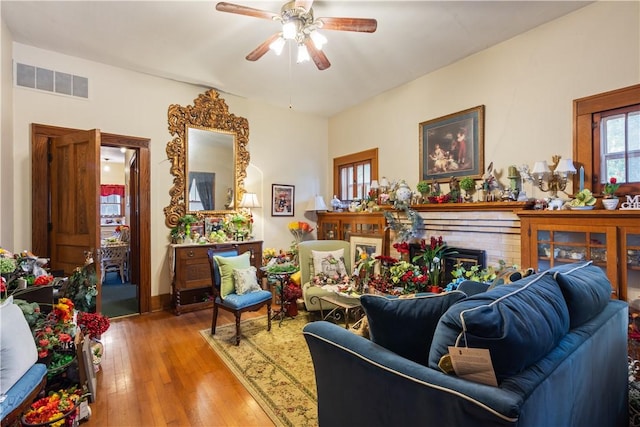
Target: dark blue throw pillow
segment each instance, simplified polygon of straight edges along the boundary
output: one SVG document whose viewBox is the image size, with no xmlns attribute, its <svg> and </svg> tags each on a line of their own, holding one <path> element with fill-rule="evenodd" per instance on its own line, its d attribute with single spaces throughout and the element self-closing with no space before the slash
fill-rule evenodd
<svg viewBox="0 0 640 427">
<path fill-rule="evenodd" d="M 548 271 L 558 283 L 564 296 L 569 312 L 571 329 L 578 327 L 594 317 L 604 309 L 611 297 L 612 286 L 610 282 L 602 269 L 594 265 L 591 261 L 568 264 L 553 268 Z"/>
<path fill-rule="evenodd" d="M 426 366 L 429 349 L 436 326 L 441 316 L 451 306 L 466 297 L 464 293 L 456 291 L 446 293 L 418 296 L 411 298 L 399 298 L 391 299 L 383 296 L 371 295 L 363 295 L 360 301 L 367 316 L 371 341 L 386 348 L 403 357 Z"/>
<path fill-rule="evenodd" d="M 436 330 L 429 355 L 428 366 L 436 370 L 441 357 L 449 353 L 448 346 L 464 346 L 488 349 L 490 354 L 496 376 L 499 382 L 520 372 L 543 357 L 556 346 L 569 329 L 569 314 L 561 290 L 550 274 L 540 274 L 531 276 L 509 285 L 499 286 L 490 291 L 472 296 L 454 305 L 442 316 Z"/>
</svg>

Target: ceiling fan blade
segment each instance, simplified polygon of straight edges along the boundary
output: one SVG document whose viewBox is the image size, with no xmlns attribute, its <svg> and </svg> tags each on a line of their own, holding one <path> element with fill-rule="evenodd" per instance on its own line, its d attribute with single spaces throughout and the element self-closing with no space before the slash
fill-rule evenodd
<svg viewBox="0 0 640 427">
<path fill-rule="evenodd" d="M 216 4 L 216 10 L 223 12 L 225 12 L 243 15 L 250 16 L 263 19 L 267 19 L 271 20 L 279 16 L 278 14 L 268 11 L 252 8 L 245 6 L 224 2 L 220 2 Z"/>
<path fill-rule="evenodd" d="M 262 43 L 246 56 L 246 59 L 250 61 L 255 61 L 261 58 L 264 54 L 268 52 L 271 43 L 278 39 L 280 35 L 279 33 L 275 33 Z"/>
<path fill-rule="evenodd" d="M 375 19 L 361 18 L 351 18 L 329 17 L 324 18 L 319 18 L 318 20 L 323 22 L 322 29 L 329 30 L 347 31 L 364 32 L 372 33 L 376 31 L 377 27 L 377 22 Z"/>
<path fill-rule="evenodd" d="M 331 64 L 322 50 L 317 49 L 315 45 L 311 39 L 307 38 L 305 41 L 305 45 L 308 51 L 310 56 L 316 65 L 319 70 L 324 70 L 330 67 Z"/>
<path fill-rule="evenodd" d="M 313 0 L 295 0 L 295 2 L 294 7 L 297 8 L 301 7 L 308 11 L 310 10 L 313 3 Z"/>
</svg>

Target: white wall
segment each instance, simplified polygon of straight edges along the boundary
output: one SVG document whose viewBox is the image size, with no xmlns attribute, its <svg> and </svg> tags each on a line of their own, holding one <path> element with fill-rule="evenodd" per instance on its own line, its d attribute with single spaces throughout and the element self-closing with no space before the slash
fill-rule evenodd
<svg viewBox="0 0 640 427">
<path fill-rule="evenodd" d="M 553 153 L 572 158 L 572 100 L 579 98 L 639 83 L 640 79 L 640 2 L 598 2 L 547 24 L 378 96 L 330 119 L 329 158 L 379 146 L 379 175 L 394 179 L 405 179 L 413 189 L 419 178 L 419 123 L 484 104 L 486 108 L 485 137 L 485 166 L 491 162 L 505 176 L 509 165 L 527 163 L 531 168 L 535 160 L 550 160 Z M 526 192 L 532 196 L 530 186 Z"/>
<path fill-rule="evenodd" d="M 152 296 L 171 292 L 167 256 L 168 230 L 165 225 L 163 209 L 169 202 L 169 192 L 172 182 L 165 150 L 166 145 L 172 138 L 167 129 L 167 109 L 170 104 L 191 105 L 198 94 L 204 92 L 204 88 L 133 72 L 20 44 L 13 43 L 13 59 L 19 62 L 87 77 L 89 81 L 89 100 L 67 97 L 18 87 L 14 87 L 13 132 L 8 142 L 15 152 L 14 161 L 15 167 L 11 183 L 15 196 L 3 200 L 3 206 L 12 206 L 14 215 L 13 226 L 15 234 L 12 240 L 1 243 L 5 248 L 29 248 L 31 240 L 31 185 L 30 124 L 35 123 L 82 129 L 97 128 L 107 133 L 150 138 L 151 164 L 151 254 Z M 266 247 L 288 247 L 291 240 L 284 221 L 280 218 L 271 219 L 268 198 L 272 182 L 296 185 L 296 218 L 303 219 L 302 203 L 316 191 L 323 191 L 316 178 L 327 169 L 327 119 L 319 118 L 269 106 L 223 93 L 231 113 L 248 118 L 250 130 L 249 148 L 251 155 L 251 166 L 248 171 L 247 188 L 260 194 L 264 208 L 256 210 L 256 238 L 264 238 Z"/>
</svg>

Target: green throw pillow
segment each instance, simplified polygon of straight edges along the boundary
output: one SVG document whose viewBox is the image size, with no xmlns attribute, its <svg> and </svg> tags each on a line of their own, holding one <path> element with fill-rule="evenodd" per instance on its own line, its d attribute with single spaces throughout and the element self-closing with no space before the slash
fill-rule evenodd
<svg viewBox="0 0 640 427">
<path fill-rule="evenodd" d="M 221 277 L 221 283 L 220 292 L 223 299 L 226 296 L 235 292 L 235 288 L 233 276 L 233 269 L 244 269 L 250 267 L 250 252 L 246 252 L 240 255 L 227 257 L 221 256 L 213 256 L 219 268 Z"/>
</svg>

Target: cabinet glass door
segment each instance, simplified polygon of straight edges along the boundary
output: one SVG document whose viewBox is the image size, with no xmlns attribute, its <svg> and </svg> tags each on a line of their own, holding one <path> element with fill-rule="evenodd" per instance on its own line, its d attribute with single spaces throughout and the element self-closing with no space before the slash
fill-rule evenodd
<svg viewBox="0 0 640 427">
<path fill-rule="evenodd" d="M 622 235 L 623 244 L 621 249 L 622 263 L 622 274 L 626 277 L 627 287 L 624 298 L 628 303 L 640 298 L 640 228 L 623 228 L 623 237 Z"/>
<path fill-rule="evenodd" d="M 604 273 L 608 275 L 608 246 L 615 242 L 607 242 L 608 231 L 601 231 L 593 232 L 580 230 L 575 232 L 575 229 L 570 231 L 564 230 L 537 230 L 537 266 L 539 271 L 543 271 L 554 267 L 583 261 L 592 260 L 594 264 L 603 269 Z"/>
</svg>

